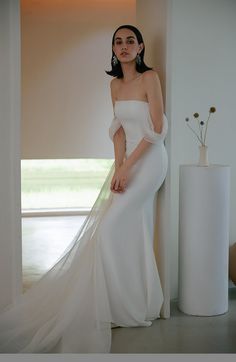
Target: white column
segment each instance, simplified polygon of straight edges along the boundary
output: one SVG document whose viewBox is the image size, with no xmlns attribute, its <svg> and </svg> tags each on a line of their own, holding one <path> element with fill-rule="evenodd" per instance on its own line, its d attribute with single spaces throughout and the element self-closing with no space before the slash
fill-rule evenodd
<svg viewBox="0 0 236 362">
<path fill-rule="evenodd" d="M 229 206 L 230 184 L 230 169 L 228 166 L 214 165 L 207 167 L 201 167 L 194 165 L 180 165 L 179 188 L 179 306 L 180 310 L 187 314 L 207 316 L 222 314 L 228 311 L 228 264 L 229 242 Z"/>
<path fill-rule="evenodd" d="M 14 297 L 22 291 L 22 281 L 21 224 L 21 181 L 20 164 L 21 160 L 20 149 L 20 4 L 19 0 L 0 0 L 0 111 L 0 170 L 1 174 L 0 181 L 0 309 L 14 300 Z"/>
</svg>

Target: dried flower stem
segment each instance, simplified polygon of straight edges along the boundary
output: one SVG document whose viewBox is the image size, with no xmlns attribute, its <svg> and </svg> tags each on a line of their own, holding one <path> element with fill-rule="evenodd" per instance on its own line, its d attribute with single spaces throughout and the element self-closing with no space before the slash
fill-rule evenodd
<svg viewBox="0 0 236 362">
<path fill-rule="evenodd" d="M 204 137 L 204 143 L 205 145 L 207 130 L 208 126 L 208 122 L 210 118 L 211 112 L 209 112 L 209 114 L 208 118 L 206 122 L 206 125 Z"/>
<path fill-rule="evenodd" d="M 202 141 L 203 139 L 202 130 L 203 130 L 201 126 L 200 133 L 200 137 Z M 203 140 L 202 143 L 203 144 L 204 144 Z"/>
<path fill-rule="evenodd" d="M 204 145 L 201 139 L 192 127 L 187 123 L 187 125 L 193 132 L 197 137 L 201 144 Z"/>
</svg>

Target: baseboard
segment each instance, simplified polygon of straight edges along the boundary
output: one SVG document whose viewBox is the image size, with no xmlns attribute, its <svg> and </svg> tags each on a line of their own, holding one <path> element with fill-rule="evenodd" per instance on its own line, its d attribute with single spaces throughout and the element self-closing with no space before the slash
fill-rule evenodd
<svg viewBox="0 0 236 362">
<path fill-rule="evenodd" d="M 84 216 L 88 215 L 91 209 L 89 208 L 70 208 L 72 209 L 66 208 L 62 208 L 64 209 L 36 209 L 22 210 L 21 215 L 23 217 L 38 217 L 57 216 L 70 216 L 77 215 Z"/>
</svg>

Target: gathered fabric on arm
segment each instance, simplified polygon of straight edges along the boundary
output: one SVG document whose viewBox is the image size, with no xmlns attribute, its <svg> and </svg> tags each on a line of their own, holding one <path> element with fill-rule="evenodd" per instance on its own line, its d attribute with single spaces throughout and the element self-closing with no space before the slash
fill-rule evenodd
<svg viewBox="0 0 236 362">
<path fill-rule="evenodd" d="M 163 142 L 167 134 L 168 128 L 168 123 L 165 114 L 163 114 L 163 123 L 162 132 L 160 133 L 155 132 L 154 129 L 153 123 L 149 114 L 148 120 L 150 127 L 144 129 L 144 139 L 149 142 L 152 143 Z"/>
<path fill-rule="evenodd" d="M 115 115 L 114 117 L 109 128 L 109 136 L 112 141 L 113 141 L 113 138 L 118 129 L 122 126 L 120 121 Z"/>
</svg>

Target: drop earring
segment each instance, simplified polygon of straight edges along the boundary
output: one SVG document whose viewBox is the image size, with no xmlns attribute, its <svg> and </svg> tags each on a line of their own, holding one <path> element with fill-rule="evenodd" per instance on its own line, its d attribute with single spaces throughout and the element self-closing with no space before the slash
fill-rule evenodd
<svg viewBox="0 0 236 362">
<path fill-rule="evenodd" d="M 140 67 L 141 63 L 141 58 L 139 54 L 137 54 L 136 59 L 137 66 L 138 64 Z"/>
<path fill-rule="evenodd" d="M 114 56 L 113 54 L 112 61 L 113 66 L 116 66 L 118 63 L 118 59 L 115 54 Z"/>
</svg>

